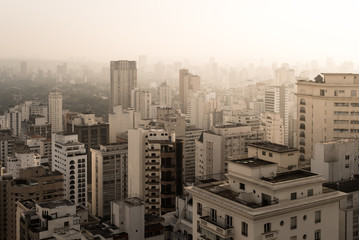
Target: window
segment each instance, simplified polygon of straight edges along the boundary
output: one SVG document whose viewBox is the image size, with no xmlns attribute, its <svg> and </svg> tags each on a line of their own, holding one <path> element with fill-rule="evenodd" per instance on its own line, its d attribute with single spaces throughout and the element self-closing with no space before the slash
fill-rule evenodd
<svg viewBox="0 0 359 240">
<path fill-rule="evenodd" d="M 289 238 L 291 239 L 289 240 L 297 240 L 297 236 L 293 236 Z"/>
<path fill-rule="evenodd" d="M 357 217 L 359 216 L 354 216 L 353 219 L 353 223 L 358 223 L 359 218 Z"/>
<path fill-rule="evenodd" d="M 325 96 L 325 90 L 324 89 L 320 89 L 320 96 Z"/>
<path fill-rule="evenodd" d="M 241 190 L 245 190 L 245 184 L 241 183 L 240 184 L 240 188 Z"/>
<path fill-rule="evenodd" d="M 345 168 L 349 168 L 349 164 L 345 164 Z"/>
<path fill-rule="evenodd" d="M 232 220 L 233 220 L 231 216 L 227 215 L 225 215 L 225 219 L 226 227 L 229 228 L 229 227 L 233 227 Z"/>
<path fill-rule="evenodd" d="M 201 203 L 197 203 L 197 214 L 201 216 L 202 216 L 202 204 Z"/>
<path fill-rule="evenodd" d="M 291 193 L 291 200 L 293 200 L 297 199 L 297 193 L 295 192 L 296 193 Z"/>
<path fill-rule="evenodd" d="M 210 218 L 213 223 L 217 223 L 217 211 L 216 210 L 211 208 L 210 211 Z"/>
<path fill-rule="evenodd" d="M 248 224 L 244 222 L 242 222 L 242 235 L 247 236 L 248 236 Z"/>
<path fill-rule="evenodd" d="M 315 235 L 314 239 L 316 240 L 320 240 L 321 238 L 321 230 L 317 230 L 315 231 Z"/>
<path fill-rule="evenodd" d="M 269 153 L 269 157 L 273 157 L 273 154 L 271 153 Z"/>
<path fill-rule="evenodd" d="M 345 155 L 345 160 L 349 160 L 350 158 L 350 156 L 349 155 Z"/>
<path fill-rule="evenodd" d="M 266 154 L 266 152 L 264 151 L 262 151 L 262 155 L 265 156 Z"/>
<path fill-rule="evenodd" d="M 355 90 L 351 90 L 351 96 L 357 96 L 357 91 Z"/>
<path fill-rule="evenodd" d="M 316 211 L 315 214 L 315 223 L 317 223 L 321 222 L 321 211 Z"/>
<path fill-rule="evenodd" d="M 271 223 L 268 223 L 264 224 L 264 233 L 270 232 L 271 230 Z"/>
<path fill-rule="evenodd" d="M 297 228 L 297 217 L 291 217 L 291 222 L 290 229 L 292 230 Z"/>
<path fill-rule="evenodd" d="M 69 221 L 65 221 L 67 222 L 64 222 L 64 227 L 68 227 L 69 225 Z"/>
<path fill-rule="evenodd" d="M 308 189 L 307 194 L 307 196 L 313 196 L 313 189 Z"/>
</svg>

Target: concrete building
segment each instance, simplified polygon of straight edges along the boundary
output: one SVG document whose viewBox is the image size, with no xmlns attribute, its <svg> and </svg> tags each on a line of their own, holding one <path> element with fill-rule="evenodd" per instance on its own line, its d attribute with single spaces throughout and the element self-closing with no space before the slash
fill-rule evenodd
<svg viewBox="0 0 359 240">
<path fill-rule="evenodd" d="M 195 177 L 202 179 L 213 178 L 213 175 L 220 175 L 226 172 L 227 168 L 225 162 L 230 157 L 237 157 L 246 156 L 248 152 L 247 144 L 254 142 L 259 142 L 264 141 L 264 132 L 259 130 L 253 130 L 251 126 L 241 124 L 237 123 L 238 124 L 232 124 L 213 127 L 211 131 L 204 132 L 198 141 L 196 141 L 195 162 Z"/>
<path fill-rule="evenodd" d="M 46 118 L 45 116 L 37 115 L 30 115 L 28 121 L 23 121 L 22 123 L 23 135 L 26 135 L 21 137 L 26 138 L 27 135 L 28 136 L 35 135 L 39 135 L 47 138 L 51 138 L 51 124 L 50 124 L 46 122 Z"/>
<path fill-rule="evenodd" d="M 128 144 L 121 144 L 101 145 L 97 148 L 91 148 L 92 160 L 92 179 L 97 180 L 92 183 L 92 196 L 91 209 L 92 214 L 102 218 L 106 216 L 108 218 L 111 214 L 111 201 L 116 201 L 125 199 L 127 196 L 128 179 L 127 175 L 128 155 Z"/>
<path fill-rule="evenodd" d="M 288 146 L 289 122 L 289 112 L 288 105 L 289 99 L 288 88 L 284 86 L 274 86 L 266 89 L 265 94 L 265 111 L 268 112 L 278 113 L 283 120 L 284 132 L 284 145 Z"/>
<path fill-rule="evenodd" d="M 279 68 L 276 68 L 274 72 L 275 78 L 275 85 L 277 86 L 281 86 L 285 85 L 286 86 L 295 82 L 295 77 L 294 70 L 289 68 L 289 65 L 287 64 L 281 64 L 283 65 Z"/>
<path fill-rule="evenodd" d="M 63 102 L 62 93 L 58 91 L 54 91 L 50 93 L 48 97 L 49 119 L 49 123 L 51 124 L 52 133 L 59 132 L 63 131 L 63 126 L 62 109 Z"/>
<path fill-rule="evenodd" d="M 116 143 L 117 141 L 117 136 L 125 132 L 129 129 L 137 128 L 138 127 L 138 123 L 140 119 L 140 113 L 131 108 L 129 109 L 123 110 L 122 106 L 120 105 L 116 105 L 118 106 L 113 107 L 113 112 L 108 114 L 109 132 L 109 142 L 112 143 Z"/>
<path fill-rule="evenodd" d="M 186 124 L 185 117 L 180 114 L 175 108 L 157 108 L 157 116 L 156 123 L 158 126 L 163 128 L 170 132 L 174 131 L 175 132 L 177 137 L 183 137 L 185 136 L 185 132 Z"/>
<path fill-rule="evenodd" d="M 112 112 L 113 107 L 117 105 L 122 105 L 123 109 L 129 108 L 131 104 L 131 90 L 135 89 L 137 85 L 137 74 L 136 61 L 130 61 L 123 60 L 119 61 L 110 61 L 110 74 L 111 82 L 110 88 L 111 90 L 110 109 Z"/>
<path fill-rule="evenodd" d="M 164 216 L 165 220 L 165 224 L 170 227 L 166 227 L 170 230 L 170 239 L 179 240 L 192 240 L 193 238 L 192 234 L 193 228 L 192 230 L 193 222 L 193 203 L 192 196 L 187 194 L 185 195 L 176 197 L 176 211 L 169 213 Z"/>
<path fill-rule="evenodd" d="M 187 97 L 186 102 L 187 106 L 186 119 L 191 125 L 195 125 L 196 127 L 201 128 L 205 130 L 210 130 L 213 125 L 213 110 L 214 110 L 211 104 L 211 101 L 207 101 L 207 95 L 202 92 L 193 92 Z"/>
<path fill-rule="evenodd" d="M 131 93 L 132 96 L 131 107 L 133 107 L 136 112 L 140 112 L 140 115 L 141 119 L 149 119 L 151 114 L 151 106 L 152 102 L 151 98 L 151 94 L 149 91 L 142 89 L 133 89 Z"/>
<path fill-rule="evenodd" d="M 265 112 L 265 113 L 261 115 L 261 121 L 264 127 L 266 141 L 278 144 L 284 145 L 285 140 L 284 137 L 284 128 L 285 130 L 283 119 L 281 118 L 279 113 L 269 112 Z"/>
<path fill-rule="evenodd" d="M 14 108 L 10 108 L 5 112 L 6 126 L 5 128 L 11 129 L 12 133 L 13 136 L 17 137 L 21 137 L 22 133 L 22 114 L 21 110 L 16 107 L 12 107 Z"/>
<path fill-rule="evenodd" d="M 64 199 L 46 202 L 36 202 L 32 200 L 26 200 L 17 202 L 17 210 L 16 223 L 17 229 L 16 233 L 17 239 L 39 239 L 37 240 L 53 239 L 58 240 L 67 239 L 76 240 L 74 239 L 83 240 L 87 239 L 83 235 L 80 228 L 80 217 L 76 213 L 76 205 L 72 202 L 66 199 Z"/>
<path fill-rule="evenodd" d="M 183 185 L 182 174 L 183 148 L 183 141 L 175 138 L 175 133 L 169 134 L 166 130 L 160 129 L 151 129 L 145 130 L 140 128 L 128 131 L 128 173 L 129 177 L 128 196 L 137 196 L 145 200 L 145 213 L 158 215 L 158 216 L 175 210 L 175 196 L 182 194 Z"/>
<path fill-rule="evenodd" d="M 118 201 L 111 202 L 111 223 L 120 228 L 120 232 L 124 232 L 128 233 L 128 239 L 136 239 L 143 240 L 145 235 L 145 208 L 144 201 L 139 198 L 134 197 L 128 198 Z"/>
<path fill-rule="evenodd" d="M 26 168 L 40 166 L 41 161 L 41 157 L 40 154 L 34 152 L 29 149 L 23 149 L 19 150 L 14 150 L 14 151 L 13 155 L 9 156 L 8 157 L 5 166 L 6 164 L 6 169 L 7 173 L 10 173 L 15 179 L 19 178 L 20 169 L 24 169 Z"/>
<path fill-rule="evenodd" d="M 336 182 L 342 180 L 348 180 L 359 174 L 358 163 L 358 158 L 359 140 L 353 139 L 342 139 L 330 141 L 320 142 L 315 144 L 314 156 L 311 162 L 311 171 L 322 175 L 329 182 Z"/>
<path fill-rule="evenodd" d="M 16 140 L 17 142 L 17 138 L 13 137 L 10 129 L 0 129 L 0 166 L 3 167 L 5 166 L 5 162 L 7 161 L 7 157 L 13 153 L 12 150 L 13 144 Z"/>
<path fill-rule="evenodd" d="M 196 147 L 196 143 L 199 139 L 203 133 L 203 129 L 196 128 L 195 126 L 187 126 L 186 128 L 184 142 L 184 155 L 183 172 L 184 178 L 183 178 L 185 183 L 190 183 L 195 181 L 195 169 L 196 151 L 195 153 Z"/>
<path fill-rule="evenodd" d="M 92 183 L 92 176 L 91 171 L 92 167 L 90 147 L 101 145 L 99 144 L 105 145 L 109 143 L 109 124 L 104 122 L 100 121 L 96 118 L 94 113 L 85 113 L 73 118 L 67 125 L 67 134 L 77 134 L 79 142 L 84 144 L 87 152 L 87 180 L 88 184 Z"/>
<path fill-rule="evenodd" d="M 297 114 L 299 139 L 298 144 L 298 148 L 300 151 L 300 159 L 309 161 L 313 156 L 315 143 L 322 141 L 328 141 L 338 139 L 359 138 L 359 74 L 331 73 L 323 73 L 324 79 L 318 79 L 315 81 L 297 81 L 297 98 L 298 110 Z"/>
<path fill-rule="evenodd" d="M 181 69 L 179 72 L 179 99 L 181 104 L 182 112 L 183 113 L 187 114 L 187 101 L 188 97 L 192 94 L 192 92 L 200 91 L 200 77 L 196 75 L 191 74 L 187 69 Z"/>
<path fill-rule="evenodd" d="M 257 142 L 248 144 L 248 157 L 255 157 L 260 159 L 277 163 L 279 168 L 283 168 L 288 169 L 298 168 L 299 153 L 297 149 L 282 145 L 272 143 L 268 142 Z"/>
<path fill-rule="evenodd" d="M 340 219 L 339 223 L 340 223 L 339 229 L 340 233 L 339 239 L 348 240 L 352 240 L 359 239 L 359 220 L 358 222 L 359 216 L 359 179 L 351 179 L 349 180 L 345 180 L 341 181 L 324 183 L 323 185 L 334 190 L 338 190 L 347 194 L 345 198 L 340 201 L 340 213 L 339 215 Z"/>
<path fill-rule="evenodd" d="M 6 181 L 6 187 L 7 199 L 6 203 L 7 215 L 7 234 L 6 239 L 11 240 L 17 239 L 16 222 L 16 202 L 31 199 L 41 202 L 46 202 L 54 200 L 62 199 L 64 195 L 64 183 L 63 174 L 57 171 L 48 171 L 50 170 L 41 166 L 40 167 L 36 167 L 24 169 L 20 169 L 19 179 L 15 179 L 10 181 Z M 5 207 L 4 204 L 0 206 Z"/>
<path fill-rule="evenodd" d="M 322 184 L 325 180 L 319 175 L 302 170 L 298 170 L 283 172 L 277 172 L 277 167 L 275 163 L 255 158 L 248 158 L 228 162 L 228 180 L 202 182 L 185 190 L 193 196 L 193 239 L 305 239 L 323 239 L 334 240 L 339 239 L 339 202 L 345 197 L 344 193 L 323 188 Z"/>
<path fill-rule="evenodd" d="M 78 136 L 74 134 L 57 133 L 52 135 L 52 170 L 56 170 L 64 174 L 65 190 L 65 197 L 71 201 L 78 205 L 86 206 L 87 202 L 87 158 L 86 149 L 84 144 L 78 141 Z"/>
<path fill-rule="evenodd" d="M 172 107 L 172 89 L 166 82 L 162 82 L 159 86 L 158 89 L 159 101 L 159 105 L 167 107 Z"/>
</svg>

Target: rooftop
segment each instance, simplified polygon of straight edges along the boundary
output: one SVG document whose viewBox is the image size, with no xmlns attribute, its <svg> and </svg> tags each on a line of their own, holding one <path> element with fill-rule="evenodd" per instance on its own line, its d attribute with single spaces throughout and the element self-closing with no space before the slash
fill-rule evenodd
<svg viewBox="0 0 359 240">
<path fill-rule="evenodd" d="M 272 183 L 276 183 L 293 180 L 309 177 L 315 176 L 319 175 L 308 171 L 303 171 L 305 170 L 298 169 L 298 170 L 282 172 L 275 174 L 277 175 L 271 178 L 264 178 L 263 176 L 262 180 L 267 181 Z"/>
<path fill-rule="evenodd" d="M 140 206 L 144 204 L 144 203 L 142 199 L 135 197 L 131 197 L 133 198 L 128 198 L 124 200 L 125 203 L 132 206 Z"/>
<path fill-rule="evenodd" d="M 278 164 L 273 162 L 272 162 L 252 157 L 252 158 L 239 159 L 231 161 L 232 162 L 246 166 L 250 167 L 251 168 L 262 166 L 269 165 L 273 165 Z"/>
<path fill-rule="evenodd" d="M 349 193 L 359 191 L 359 179 L 354 179 L 352 180 L 347 180 L 335 182 L 329 183 L 325 183 L 322 185 L 331 189 L 338 190 L 342 192 Z"/>
<path fill-rule="evenodd" d="M 228 128 L 232 128 L 244 126 L 248 126 L 247 125 L 239 123 L 233 123 L 231 124 L 221 125 L 219 126 L 215 126 L 215 128 L 222 128 L 224 129 Z"/>
<path fill-rule="evenodd" d="M 258 142 L 254 143 L 251 143 L 247 145 L 252 147 L 259 148 L 263 149 L 280 153 L 284 153 L 289 152 L 298 151 L 298 149 L 289 147 L 284 145 L 277 144 L 269 142 Z"/>
<path fill-rule="evenodd" d="M 48 202 L 38 203 L 38 205 L 42 208 L 47 208 L 51 209 L 56 208 L 62 206 L 71 206 L 75 204 L 66 199 L 60 199 L 58 200 Z"/>
</svg>

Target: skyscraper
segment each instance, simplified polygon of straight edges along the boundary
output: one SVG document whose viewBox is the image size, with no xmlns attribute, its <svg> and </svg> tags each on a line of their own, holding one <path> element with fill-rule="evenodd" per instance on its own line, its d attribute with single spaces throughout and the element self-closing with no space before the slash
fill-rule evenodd
<svg viewBox="0 0 359 240">
<path fill-rule="evenodd" d="M 122 105 L 122 109 L 127 109 L 131 104 L 131 91 L 136 87 L 137 83 L 137 74 L 136 61 L 120 60 L 122 61 L 111 61 L 110 66 L 111 74 L 110 72 L 111 84 L 111 95 L 110 110 L 112 111 L 113 107 L 117 105 Z"/>
<path fill-rule="evenodd" d="M 59 132 L 63 130 L 62 108 L 62 102 L 63 98 L 62 97 L 62 93 L 58 91 L 51 91 L 48 97 L 49 105 L 49 121 L 51 125 L 51 130 L 54 134 L 54 132 Z"/>
<path fill-rule="evenodd" d="M 182 109 L 182 113 L 187 113 L 187 99 L 189 95 L 193 92 L 201 90 L 200 89 L 200 77 L 196 75 L 189 73 L 187 69 L 181 69 L 179 72 L 179 85 L 180 93 L 179 91 L 180 97 L 180 101 Z"/>
<path fill-rule="evenodd" d="M 288 106 L 288 88 L 284 86 L 274 86 L 267 89 L 266 88 L 265 95 L 265 111 L 268 112 L 279 113 L 281 119 L 282 118 L 283 119 L 284 133 L 284 145 L 288 146 L 288 125 L 289 127 L 288 119 L 289 115 Z"/>
</svg>

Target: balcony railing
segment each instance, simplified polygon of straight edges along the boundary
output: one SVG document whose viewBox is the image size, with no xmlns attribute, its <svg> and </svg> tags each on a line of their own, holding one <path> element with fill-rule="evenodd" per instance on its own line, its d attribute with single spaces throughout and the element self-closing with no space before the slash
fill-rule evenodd
<svg viewBox="0 0 359 240">
<path fill-rule="evenodd" d="M 272 240 L 277 239 L 277 233 L 276 231 L 272 231 L 270 232 L 262 233 L 262 240 Z"/>
<path fill-rule="evenodd" d="M 219 224 L 215 222 L 213 222 L 209 216 L 205 216 L 200 218 L 200 223 L 201 227 L 202 227 L 215 234 L 223 238 L 227 238 L 235 236 L 234 235 L 234 228 L 232 227 L 228 227 L 222 226 Z"/>
</svg>

